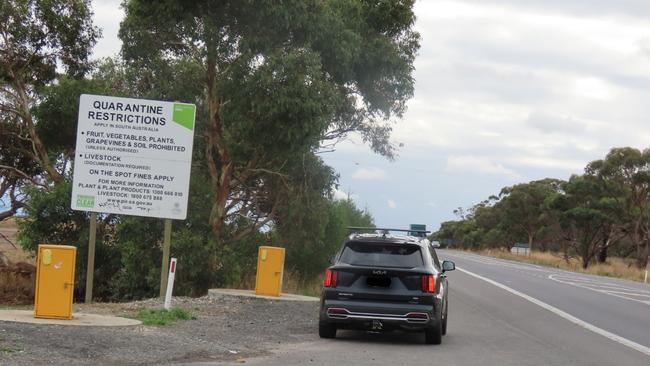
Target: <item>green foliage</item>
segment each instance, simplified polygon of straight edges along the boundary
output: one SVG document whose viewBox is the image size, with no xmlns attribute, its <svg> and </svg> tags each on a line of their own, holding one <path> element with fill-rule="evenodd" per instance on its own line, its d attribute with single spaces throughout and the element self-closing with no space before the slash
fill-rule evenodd
<svg viewBox="0 0 650 366">
<path fill-rule="evenodd" d="M 25 209 L 26 218 L 19 221 L 19 240 L 23 248 L 33 253 L 37 250 L 39 244 L 54 244 L 71 245 L 77 247 L 76 273 L 75 296 L 80 299 L 85 288 L 86 262 L 88 246 L 89 222 L 90 215 L 84 212 L 74 211 L 70 208 L 71 183 L 68 179 L 60 183 L 53 184 L 50 190 L 46 190 L 33 187 L 25 187 L 28 203 Z M 97 298 L 102 299 L 112 298 L 113 280 L 119 267 L 119 253 L 112 244 L 112 226 L 116 217 L 100 215 L 97 227 L 94 285 L 94 293 Z"/>
<path fill-rule="evenodd" d="M 338 201 L 324 200 L 318 208 L 311 207 L 304 210 L 314 209 L 314 211 L 304 211 L 294 210 L 304 215 L 297 214 L 292 217 L 296 220 L 286 225 L 280 225 L 276 228 L 278 245 L 287 247 L 286 260 L 286 267 L 300 274 L 304 280 L 312 279 L 330 265 L 329 259 L 337 252 L 349 233 L 347 227 L 352 226 L 375 227 L 373 217 L 367 211 L 357 208 L 352 200 L 342 200 Z"/>
<path fill-rule="evenodd" d="M 135 316 L 133 318 L 141 321 L 143 325 L 154 326 L 164 326 L 177 321 L 195 320 L 197 319 L 189 310 L 176 306 L 169 310 L 163 309 L 143 309 Z"/>
<path fill-rule="evenodd" d="M 163 220 L 144 217 L 122 216 L 116 226 L 116 246 L 121 255 L 120 260 L 119 271 L 115 279 L 113 292 L 115 297 L 121 299 L 136 299 L 155 296 L 159 292 L 160 284 L 162 253 Z"/>
<path fill-rule="evenodd" d="M 10 354 L 18 352 L 22 352 L 22 349 L 9 346 L 3 346 L 5 345 L 1 346 L 0 347 L 0 354 Z"/>
<path fill-rule="evenodd" d="M 501 212 L 501 217 L 500 224 L 511 228 L 517 230 L 520 238 L 525 240 L 532 248 L 534 243 L 535 238 L 543 227 L 547 225 L 550 218 L 546 214 L 546 204 L 550 196 L 557 192 L 560 188 L 561 180 L 547 178 L 543 180 L 535 181 L 504 188 L 500 194 L 500 200 L 495 205 L 496 209 Z"/>
<path fill-rule="evenodd" d="M 301 160 L 289 168 L 289 179 L 285 181 L 286 185 L 282 185 L 276 188 L 277 200 L 282 203 L 278 205 L 275 223 L 275 240 L 282 246 L 286 247 L 286 267 L 298 273 L 305 279 L 311 279 L 329 265 L 329 259 L 339 248 L 348 233 L 347 226 L 374 226 L 372 217 L 365 211 L 359 210 L 351 200 L 333 201 L 329 195 L 336 178 L 331 168 L 325 165 L 321 159 L 312 154 L 305 154 Z"/>
<path fill-rule="evenodd" d="M 76 138 L 79 98 L 81 94 L 98 94 L 103 95 L 112 94 L 106 82 L 98 79 L 75 79 L 62 75 L 57 78 L 57 83 L 46 86 L 41 91 L 41 102 L 32 110 L 38 123 L 36 127 L 37 132 L 50 153 L 57 154 L 62 153 L 69 157 L 73 156 Z"/>
<path fill-rule="evenodd" d="M 65 67 L 69 74 L 77 76 L 82 75 L 89 70 L 88 56 L 100 33 L 98 29 L 92 26 L 92 14 L 88 0 L 73 1 L 55 0 L 4 0 L 0 6 L 0 20 L 3 36 L 3 50 L 0 54 L 0 83 L 17 77 L 10 72 L 20 71 L 24 80 L 35 85 L 44 85 L 54 79 L 57 62 Z"/>
<path fill-rule="evenodd" d="M 596 177 L 605 191 L 619 209 L 618 215 L 622 220 L 621 229 L 631 243 L 636 256 L 638 268 L 646 268 L 650 254 L 650 208 L 650 149 L 640 150 L 629 147 L 612 149 L 603 160 L 598 160 L 590 163 L 586 169 L 587 173 Z"/>
<path fill-rule="evenodd" d="M 254 225 L 266 222 L 261 216 L 273 216 L 278 208 L 273 199 L 280 196 L 273 193 L 278 174 L 289 174 L 284 168 L 298 163 L 295 159 L 316 149 L 325 141 L 337 141 L 356 131 L 377 152 L 392 158 L 395 150 L 388 140 L 390 133 L 389 120 L 404 113 L 406 102 L 413 94 L 413 61 L 419 45 L 419 36 L 414 30 L 413 1 L 361 2 L 354 0 L 324 2 L 315 0 L 263 1 L 171 1 L 158 2 L 131 0 L 124 3 L 126 16 L 120 28 L 125 64 L 146 75 L 160 76 L 165 64 L 183 60 L 196 66 L 192 78 L 201 89 L 197 101 L 206 113 L 197 119 L 204 146 L 202 158 L 214 189 L 213 206 L 209 217 L 213 233 L 219 244 L 226 243 L 228 235 L 222 229 L 237 218 L 246 217 Z"/>
</svg>

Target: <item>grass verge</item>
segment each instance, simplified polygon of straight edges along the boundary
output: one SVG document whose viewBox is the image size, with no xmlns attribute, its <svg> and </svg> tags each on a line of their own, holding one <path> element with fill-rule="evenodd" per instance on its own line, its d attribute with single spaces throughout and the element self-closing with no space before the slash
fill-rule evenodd
<svg viewBox="0 0 650 366">
<path fill-rule="evenodd" d="M 532 252 L 529 256 L 515 255 L 504 249 L 492 249 L 488 250 L 480 250 L 477 253 L 482 255 L 511 260 L 546 266 L 577 272 L 610 277 L 627 279 L 636 281 L 643 282 L 644 278 L 645 270 L 636 268 L 633 261 L 617 257 L 609 257 L 605 263 L 599 263 L 590 265 L 587 269 L 583 269 L 579 258 L 570 258 L 568 262 L 562 257 L 561 253 L 549 252 Z"/>
<path fill-rule="evenodd" d="M 164 326 L 176 321 L 185 320 L 194 320 L 197 318 L 189 311 L 181 307 L 174 307 L 170 310 L 162 309 L 146 309 L 142 310 L 136 315 L 131 318 L 142 321 L 143 325 L 158 326 Z"/>
<path fill-rule="evenodd" d="M 10 354 L 22 351 L 21 349 L 5 346 L 0 346 L 0 354 Z"/>
</svg>

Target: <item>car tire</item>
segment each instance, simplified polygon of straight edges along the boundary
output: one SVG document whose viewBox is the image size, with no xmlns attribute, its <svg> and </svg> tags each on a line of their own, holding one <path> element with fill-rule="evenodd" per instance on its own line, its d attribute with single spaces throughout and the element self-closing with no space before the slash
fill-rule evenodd
<svg viewBox="0 0 650 366">
<path fill-rule="evenodd" d="M 438 308 L 437 315 L 435 320 L 435 324 L 433 327 L 425 329 L 425 344 L 432 344 L 437 345 L 441 344 L 442 340 L 442 312 L 439 306 Z"/>
<path fill-rule="evenodd" d="M 440 322 L 435 326 L 425 330 L 425 343 L 428 344 L 432 344 L 437 345 L 441 344 L 442 340 L 442 326 Z"/>
<path fill-rule="evenodd" d="M 337 329 L 334 325 L 325 323 L 320 323 L 319 326 L 319 337 L 321 338 L 325 338 L 329 339 L 337 337 L 336 336 Z"/>
<path fill-rule="evenodd" d="M 444 302 L 446 303 L 445 304 L 444 318 L 442 321 L 442 327 L 441 331 L 442 335 L 446 335 L 447 331 L 448 313 L 448 300 Z"/>
</svg>

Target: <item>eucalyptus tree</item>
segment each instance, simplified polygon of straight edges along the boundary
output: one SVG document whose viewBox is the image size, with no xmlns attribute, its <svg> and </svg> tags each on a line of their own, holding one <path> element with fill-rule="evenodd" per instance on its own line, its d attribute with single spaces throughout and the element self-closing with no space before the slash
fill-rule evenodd
<svg viewBox="0 0 650 366">
<path fill-rule="evenodd" d="M 89 55 L 100 31 L 92 25 L 92 14 L 88 0 L 3 0 L 0 4 L 0 198 L 8 197 L 11 202 L 9 211 L 0 214 L 0 218 L 13 214 L 24 205 L 21 194 L 23 185 L 34 185 L 47 186 L 47 182 L 59 182 L 63 180 L 61 172 L 57 167 L 56 157 L 48 149 L 38 131 L 39 122 L 32 113 L 39 100 L 39 89 L 49 84 L 55 79 L 58 67 L 72 77 L 80 77 L 90 69 Z"/>
<path fill-rule="evenodd" d="M 503 188 L 500 193 L 499 200 L 495 205 L 495 209 L 500 212 L 500 224 L 514 236 L 520 235 L 525 236 L 532 251 L 537 236 L 547 225 L 551 224 L 553 218 L 549 216 L 547 208 L 549 196 L 550 197 L 561 189 L 562 180 L 548 178 L 542 180 L 534 181 Z"/>
<path fill-rule="evenodd" d="M 414 23 L 413 0 L 370 1 L 348 0 L 327 1 L 313 0 L 290 0 L 286 1 L 256 0 L 219 1 L 213 0 L 192 1 L 168 0 L 158 1 L 128 0 L 123 3 L 126 14 L 119 33 L 123 43 L 122 54 L 126 62 L 146 72 L 157 65 L 187 60 L 198 66 L 198 76 L 202 84 L 202 94 L 194 101 L 202 107 L 197 121 L 204 163 L 214 190 L 210 221 L 213 233 L 219 237 L 223 225 L 244 213 L 259 227 L 268 223 L 277 207 L 268 204 L 268 191 L 264 186 L 274 179 L 284 179 L 289 161 L 357 132 L 376 152 L 391 158 L 395 152 L 389 141 L 391 120 L 402 115 L 413 92 L 413 62 L 419 46 L 419 36 L 412 28 Z"/>
<path fill-rule="evenodd" d="M 614 198 L 606 192 L 604 185 L 595 177 L 587 174 L 579 176 L 575 175 L 571 177 L 569 181 L 562 184 L 563 192 L 556 194 L 551 200 L 550 207 L 559 212 L 560 225 L 564 234 L 564 241 L 580 256 L 583 268 L 587 268 L 592 260 L 599 254 L 616 243 L 621 234 L 619 223 L 620 208 Z"/>
<path fill-rule="evenodd" d="M 645 268 L 648 262 L 648 256 L 650 256 L 650 149 L 642 150 L 629 147 L 612 149 L 604 159 L 592 162 L 587 166 L 586 171 L 600 179 L 606 189 L 609 196 L 621 207 L 621 218 L 625 225 L 623 229 L 636 251 L 637 263 L 638 268 Z"/>
</svg>

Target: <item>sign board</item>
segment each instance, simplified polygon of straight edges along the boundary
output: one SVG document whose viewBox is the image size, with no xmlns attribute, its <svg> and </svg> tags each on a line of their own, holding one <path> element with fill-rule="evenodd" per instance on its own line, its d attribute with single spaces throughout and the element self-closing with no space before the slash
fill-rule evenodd
<svg viewBox="0 0 650 366">
<path fill-rule="evenodd" d="M 414 232 L 412 232 L 409 233 L 409 235 L 417 237 L 426 237 L 426 233 L 415 232 L 416 231 L 426 231 L 426 225 L 422 224 L 410 224 L 410 230 L 414 230 Z"/>
<path fill-rule="evenodd" d="M 83 94 L 80 98 L 71 208 L 75 210 L 174 219 L 186 219 L 196 106 L 192 104 L 92 95 Z"/>
</svg>

